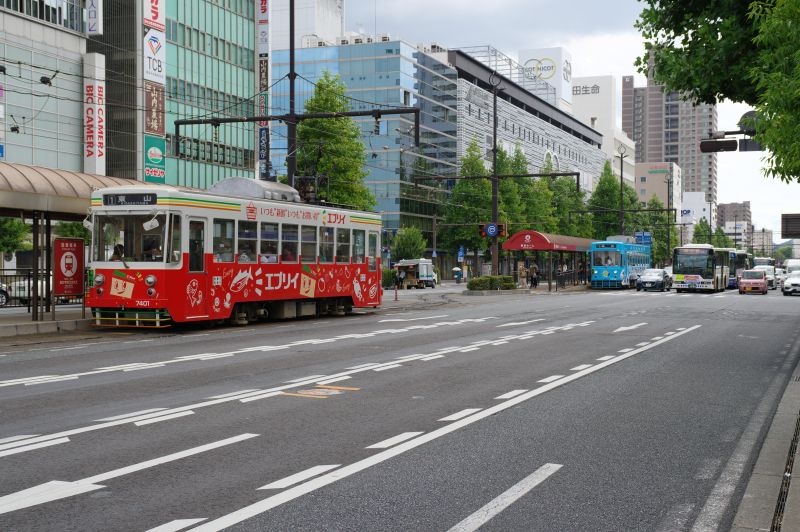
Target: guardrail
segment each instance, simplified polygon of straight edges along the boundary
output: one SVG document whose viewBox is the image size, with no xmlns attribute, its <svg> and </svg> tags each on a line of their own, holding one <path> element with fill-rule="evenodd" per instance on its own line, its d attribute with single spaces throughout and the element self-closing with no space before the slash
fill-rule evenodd
<svg viewBox="0 0 800 532">
<path fill-rule="evenodd" d="M 33 273 L 31 268 L 19 268 L 15 269 L 0 269 L 0 308 L 11 307 L 27 307 L 29 312 L 32 304 L 33 282 Z M 51 296 L 55 301 L 55 305 L 74 304 L 82 302 L 82 295 L 76 296 Z M 38 297 L 44 301 L 49 310 L 50 301 L 46 300 L 48 285 L 42 277 L 44 272 L 40 272 L 40 278 L 38 282 Z M 49 281 L 50 292 L 52 290 L 52 277 Z M 83 285 L 86 286 L 86 278 Z"/>
</svg>

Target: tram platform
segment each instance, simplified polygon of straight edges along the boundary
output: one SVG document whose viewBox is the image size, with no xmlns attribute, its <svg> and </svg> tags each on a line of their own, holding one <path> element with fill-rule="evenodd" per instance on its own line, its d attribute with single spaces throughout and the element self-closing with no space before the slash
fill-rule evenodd
<svg viewBox="0 0 800 532">
<path fill-rule="evenodd" d="M 80 306 L 69 305 L 65 308 L 56 307 L 56 319 L 52 321 L 50 312 L 40 321 L 31 321 L 31 316 L 26 307 L 0 309 L 0 338 L 78 331 L 88 329 L 90 320 L 82 318 L 82 311 Z"/>
</svg>

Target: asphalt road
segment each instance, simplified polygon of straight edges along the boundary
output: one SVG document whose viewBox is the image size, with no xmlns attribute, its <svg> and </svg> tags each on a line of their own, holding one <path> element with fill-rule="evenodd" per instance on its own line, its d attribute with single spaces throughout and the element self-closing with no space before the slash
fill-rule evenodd
<svg viewBox="0 0 800 532">
<path fill-rule="evenodd" d="M 0 530 L 351 530 L 723 530 L 729 527 L 774 409 L 800 352 L 800 298 L 769 295 L 585 292 L 554 295 L 465 297 L 453 290 L 404 293 L 396 307 L 344 317 L 269 323 L 242 328 L 185 329 L 174 332 L 132 333 L 105 330 L 89 339 L 66 338 L 33 346 L 0 348 Z"/>
</svg>

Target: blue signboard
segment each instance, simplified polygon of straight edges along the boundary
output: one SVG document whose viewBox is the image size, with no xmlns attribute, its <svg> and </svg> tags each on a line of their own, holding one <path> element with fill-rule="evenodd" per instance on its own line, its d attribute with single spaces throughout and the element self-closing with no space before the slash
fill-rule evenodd
<svg viewBox="0 0 800 532">
<path fill-rule="evenodd" d="M 4 157 L 4 144 L 0 144 L 0 159 L 3 159 Z"/>
<path fill-rule="evenodd" d="M 268 141 L 269 143 L 268 134 L 268 128 L 262 126 L 259 130 L 259 161 L 266 161 L 268 157 Z"/>
<path fill-rule="evenodd" d="M 498 228 L 497 224 L 493 223 L 490 223 L 485 225 L 485 232 L 487 236 L 492 237 L 493 237 L 497 236 L 498 232 Z"/>
<path fill-rule="evenodd" d="M 464 262 L 464 254 L 465 254 L 463 245 L 460 245 L 458 249 L 457 257 L 457 261 L 460 263 Z"/>
<path fill-rule="evenodd" d="M 638 231 L 634 233 L 636 243 L 646 245 L 652 245 L 652 232 L 646 232 Z"/>
</svg>

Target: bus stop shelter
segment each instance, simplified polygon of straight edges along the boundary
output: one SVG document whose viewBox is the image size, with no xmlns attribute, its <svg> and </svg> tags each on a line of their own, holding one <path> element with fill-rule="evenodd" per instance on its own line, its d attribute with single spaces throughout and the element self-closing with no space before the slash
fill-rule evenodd
<svg viewBox="0 0 800 532">
<path fill-rule="evenodd" d="M 43 282 L 44 294 L 39 294 L 39 279 L 49 279 L 52 274 L 52 221 L 80 221 L 86 218 L 89 211 L 92 190 L 114 186 L 154 186 L 140 181 L 28 165 L 0 162 L 0 216 L 32 221 L 32 247 L 31 319 L 36 322 L 45 318 L 46 303 L 51 301 L 51 283 Z"/>
<path fill-rule="evenodd" d="M 585 281 L 588 264 L 587 255 L 591 248 L 591 244 L 596 240 L 585 238 L 545 233 L 532 230 L 526 230 L 515 233 L 503 243 L 502 249 L 509 251 L 536 252 L 535 258 L 540 274 L 545 273 L 548 283 L 548 289 L 552 290 L 553 281 L 556 280 L 556 290 L 560 282 L 563 285 L 569 282 L 575 284 Z M 539 264 L 540 253 L 546 253 L 543 264 Z"/>
</svg>

